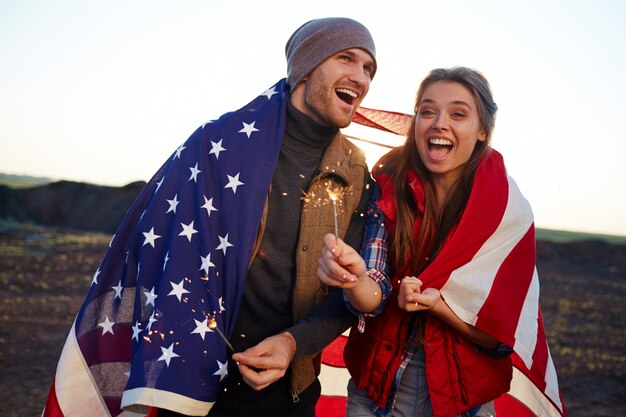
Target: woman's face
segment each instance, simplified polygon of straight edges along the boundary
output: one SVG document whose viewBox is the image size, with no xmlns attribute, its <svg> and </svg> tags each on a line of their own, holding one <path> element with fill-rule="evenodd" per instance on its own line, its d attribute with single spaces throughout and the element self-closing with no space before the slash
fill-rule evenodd
<svg viewBox="0 0 626 417">
<path fill-rule="evenodd" d="M 426 167 L 434 176 L 436 183 L 450 186 L 460 177 L 464 164 L 469 160 L 477 141 L 484 141 L 486 136 L 481 126 L 476 103 L 473 95 L 466 87 L 459 83 L 447 81 L 438 81 L 427 87 L 419 103 L 415 120 L 415 140 L 419 155 Z"/>
</svg>

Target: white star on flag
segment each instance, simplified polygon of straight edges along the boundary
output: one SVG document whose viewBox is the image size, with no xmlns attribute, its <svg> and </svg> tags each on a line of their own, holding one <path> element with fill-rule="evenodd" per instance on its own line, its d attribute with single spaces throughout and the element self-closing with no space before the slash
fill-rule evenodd
<svg viewBox="0 0 626 417">
<path fill-rule="evenodd" d="M 154 300 L 159 296 L 154 293 L 154 287 L 152 287 L 152 288 L 149 292 L 145 291 L 144 292 L 147 298 L 145 304 L 146 306 L 151 304 L 154 308 L 155 306 Z"/>
<path fill-rule="evenodd" d="M 141 331 L 140 326 L 140 322 L 138 321 L 136 321 L 135 325 L 132 326 L 133 333 L 131 339 L 133 339 L 138 341 L 139 335 Z"/>
<path fill-rule="evenodd" d="M 201 322 L 197 320 L 194 319 L 195 325 L 196 323 L 196 328 L 190 333 L 193 334 L 198 334 L 202 337 L 203 341 L 205 338 L 205 334 L 208 332 L 213 332 L 213 330 L 208 327 L 208 319 L 205 319 L 205 320 Z"/>
<path fill-rule="evenodd" d="M 115 323 L 110 321 L 107 314 L 104 322 L 98 323 L 98 327 L 99 326 L 103 328 L 102 333 L 102 335 L 109 333 L 114 334 L 112 328 Z"/>
<path fill-rule="evenodd" d="M 176 283 L 169 281 L 172 286 L 172 291 L 167 295 L 169 296 L 174 295 L 179 299 L 177 300 L 181 301 L 182 295 L 190 292 L 187 290 L 183 288 L 185 279 L 184 277 L 180 282 L 181 283 L 175 284 Z"/>
<path fill-rule="evenodd" d="M 155 234 L 154 227 L 152 227 L 149 232 L 143 232 L 143 234 L 145 238 L 145 240 L 142 246 L 145 246 L 146 244 L 150 244 L 154 249 L 156 239 L 160 238 L 162 236 Z"/>
<path fill-rule="evenodd" d="M 200 207 L 206 209 L 209 219 L 211 215 L 212 210 L 213 211 L 218 211 L 218 209 L 213 206 L 213 198 L 207 199 L 205 195 L 204 197 L 203 195 L 205 204 L 202 206 Z"/>
<path fill-rule="evenodd" d="M 181 153 L 186 147 L 184 145 L 180 145 L 176 150 L 175 153 L 175 157 L 174 155 L 173 159 L 177 158 L 180 159 Z"/>
<path fill-rule="evenodd" d="M 163 270 L 164 272 L 166 267 L 168 260 L 169 262 L 169 251 L 168 251 L 165 256 L 163 266 Z"/>
<path fill-rule="evenodd" d="M 113 298 L 122 298 L 121 295 L 122 289 L 124 288 L 121 284 L 121 279 L 116 286 L 111 287 L 115 292 L 115 297 Z"/>
<path fill-rule="evenodd" d="M 237 173 L 234 177 L 227 174 L 228 179 L 228 183 L 227 184 L 224 188 L 232 188 L 234 194 L 236 194 L 237 188 L 238 186 L 243 185 L 244 185 L 244 183 L 239 181 L 239 177 L 240 173 Z"/>
<path fill-rule="evenodd" d="M 167 366 L 168 367 L 169 367 L 170 361 L 172 358 L 179 357 L 179 355 L 174 352 L 173 349 L 174 343 L 172 343 L 167 349 L 162 347 L 161 346 L 162 354 L 157 360 L 158 361 L 165 361 Z"/>
<path fill-rule="evenodd" d="M 186 224 L 181 223 L 181 225 L 183 229 L 179 235 L 177 236 L 183 236 L 187 237 L 187 238 L 190 243 L 193 235 L 193 234 L 198 233 L 198 231 L 194 229 L 194 221 L 193 221 L 188 225 L 184 225 Z"/>
<path fill-rule="evenodd" d="M 232 247 L 233 245 L 228 242 L 228 233 L 223 237 L 222 237 L 218 235 L 219 241 L 220 239 L 220 242 L 219 246 L 214 250 L 222 250 L 224 255 L 226 255 L 226 252 L 228 247 Z"/>
<path fill-rule="evenodd" d="M 146 329 L 148 331 L 152 330 L 151 329 L 152 324 L 154 324 L 157 320 L 156 316 L 155 318 L 156 313 L 157 312 L 153 311 L 151 316 L 149 317 L 149 321 L 147 326 Z"/>
<path fill-rule="evenodd" d="M 211 124 L 215 122 L 212 120 L 210 120 L 202 124 L 202 129 L 204 129 L 207 124 Z"/>
<path fill-rule="evenodd" d="M 179 202 L 177 199 L 177 193 L 172 200 L 167 200 L 167 201 L 169 204 L 169 208 L 167 212 L 166 213 L 172 212 L 176 213 L 176 209 Z"/>
<path fill-rule="evenodd" d="M 262 93 L 261 95 L 265 95 L 268 99 L 269 100 L 275 94 L 279 94 L 277 93 L 279 92 L 275 91 L 275 87 L 271 87 Z"/>
<path fill-rule="evenodd" d="M 97 279 L 101 272 L 100 268 L 98 268 L 96 272 L 95 272 L 92 280 L 92 284 L 96 284 L 97 286 L 98 282 Z"/>
<path fill-rule="evenodd" d="M 220 310 L 220 312 L 222 312 L 226 310 L 223 306 L 223 297 L 220 297 L 218 301 Z"/>
<path fill-rule="evenodd" d="M 251 135 L 251 134 L 256 131 L 260 131 L 260 130 L 255 128 L 254 126 L 256 122 L 252 122 L 251 124 L 248 124 L 244 122 L 242 122 L 242 123 L 244 127 L 237 133 L 245 133 L 249 139 Z"/>
<path fill-rule="evenodd" d="M 226 150 L 226 149 L 222 147 L 222 143 L 223 139 L 222 140 L 221 138 L 219 142 L 215 142 L 211 141 L 212 147 L 213 148 L 209 151 L 209 155 L 213 153 L 218 161 L 219 157 L 219 153 Z"/>
<path fill-rule="evenodd" d="M 200 256 L 201 260 L 201 265 L 199 269 L 200 270 L 204 270 L 205 274 L 208 275 L 208 271 L 210 267 L 215 267 L 215 266 L 211 261 L 211 253 L 207 253 L 206 257 Z"/>
<path fill-rule="evenodd" d="M 161 178 L 159 182 L 157 182 L 157 186 L 155 192 L 156 194 L 156 190 L 157 192 L 164 181 L 165 177 L 165 176 Z M 143 212 L 142 215 L 141 217 L 143 217 Z"/>
<path fill-rule="evenodd" d="M 228 374 L 227 367 L 227 363 L 222 363 L 218 360 L 217 359 L 218 369 L 213 375 L 219 375 L 220 377 L 220 381 L 222 381 Z"/>
<path fill-rule="evenodd" d="M 198 168 L 198 163 L 196 163 L 194 167 L 189 167 L 191 174 L 189 178 L 189 182 L 190 181 L 193 179 L 194 182 L 197 182 L 197 175 L 201 172 Z"/>
</svg>

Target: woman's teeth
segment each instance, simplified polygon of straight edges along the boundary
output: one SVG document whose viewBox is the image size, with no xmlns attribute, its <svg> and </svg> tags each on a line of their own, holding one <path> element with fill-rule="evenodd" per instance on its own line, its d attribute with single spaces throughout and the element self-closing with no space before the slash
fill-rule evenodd
<svg viewBox="0 0 626 417">
<path fill-rule="evenodd" d="M 429 140 L 429 143 L 433 145 L 450 146 L 452 146 L 452 142 L 450 140 L 437 138 L 434 138 Z"/>
</svg>

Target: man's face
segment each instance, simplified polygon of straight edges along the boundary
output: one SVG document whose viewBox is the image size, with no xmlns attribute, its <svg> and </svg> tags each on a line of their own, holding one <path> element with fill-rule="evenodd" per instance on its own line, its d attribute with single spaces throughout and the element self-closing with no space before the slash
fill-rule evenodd
<svg viewBox="0 0 626 417">
<path fill-rule="evenodd" d="M 342 128 L 346 127 L 351 123 L 353 115 L 367 93 L 375 67 L 372 57 L 366 52 L 358 48 L 354 48 L 339 52 L 324 61 L 299 83 L 292 93 L 291 100 L 296 108 L 310 117 L 322 126 Z"/>
</svg>

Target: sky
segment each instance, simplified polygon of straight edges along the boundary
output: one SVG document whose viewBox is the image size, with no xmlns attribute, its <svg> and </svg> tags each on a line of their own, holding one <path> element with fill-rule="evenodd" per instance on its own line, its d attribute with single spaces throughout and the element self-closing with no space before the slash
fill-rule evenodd
<svg viewBox="0 0 626 417">
<path fill-rule="evenodd" d="M 138 180 L 148 181 L 164 161 L 199 125 L 228 111 L 237 110 L 286 75 L 284 44 L 295 29 L 310 19 L 334 16 L 352 17 L 367 26 L 376 42 L 378 70 L 362 106 L 411 113 L 418 85 L 432 68 L 462 65 L 480 70 L 489 80 L 499 109 L 491 145 L 504 156 L 508 171 L 534 209 L 536 227 L 571 231 L 626 235 L 626 133 L 623 124 L 626 107 L 626 2 L 619 0 L 440 1 L 325 1 L 299 3 L 293 0 L 187 0 L 183 1 L 139 0 L 0 0 L 0 172 L 119 186 Z M 398 146 L 403 138 L 391 137 L 352 125 L 344 133 Z M 386 151 L 363 146 L 371 165 Z"/>
</svg>

